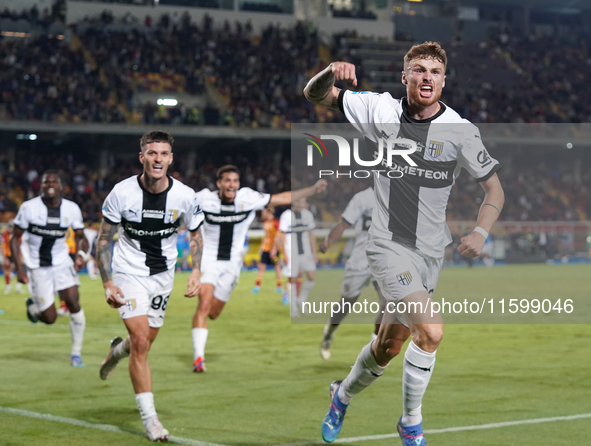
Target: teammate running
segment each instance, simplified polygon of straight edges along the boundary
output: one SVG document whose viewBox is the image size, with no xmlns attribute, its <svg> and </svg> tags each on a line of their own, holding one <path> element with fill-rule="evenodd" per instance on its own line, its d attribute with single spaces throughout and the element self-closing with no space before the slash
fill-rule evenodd
<svg viewBox="0 0 591 446">
<path fill-rule="evenodd" d="M 88 243 L 83 233 L 84 225 L 80 208 L 77 204 L 62 197 L 62 184 L 58 171 L 48 170 L 42 175 L 40 196 L 24 202 L 19 209 L 10 240 L 10 247 L 19 282 L 26 284 L 30 282 L 32 297 L 26 300 L 28 319 L 34 323 L 40 321 L 46 324 L 53 324 L 57 317 L 56 309 L 54 303 L 56 292 L 66 304 L 70 313 L 70 329 L 72 338 L 71 365 L 75 367 L 83 367 L 81 352 L 86 321 L 84 311 L 80 306 L 78 288 L 80 284 L 76 270 L 84 266 L 85 253 L 88 249 Z M 73 229 L 78 253 L 73 261 L 69 256 L 65 236 L 69 226 Z M 21 254 L 27 270 L 21 264 Z"/>
<path fill-rule="evenodd" d="M 381 308 L 383 309 L 385 303 L 376 281 L 372 280 L 371 273 L 365 251 L 365 246 L 371 221 L 375 200 L 373 188 L 370 187 L 354 195 L 347 206 L 338 224 L 332 228 L 325 240 L 320 243 L 319 250 L 324 253 L 328 251 L 333 243 L 340 239 L 346 229 L 353 227 L 356 235 L 354 246 L 350 256 L 346 263 L 341 288 L 342 301 L 354 305 L 362 291 L 369 285 L 370 281 L 378 293 Z M 320 355 L 325 360 L 330 358 L 332 344 L 335 332 L 348 313 L 348 308 L 343 304 L 343 310 L 331 316 L 323 332 L 323 337 L 320 348 Z M 397 337 L 406 340 L 411 334 L 406 327 L 400 326 Z M 376 315 L 375 330 L 372 336 L 372 340 L 376 339 L 382 317 L 381 312 Z"/>
<path fill-rule="evenodd" d="M 461 168 L 465 168 L 482 185 L 485 195 L 478 217 L 476 230 L 462 238 L 458 251 L 465 256 L 473 258 L 480 254 L 486 239 L 503 206 L 504 194 L 496 173 L 500 168 L 499 163 L 489 155 L 482 143 L 478 129 L 439 100 L 445 83 L 446 53 L 437 43 L 428 42 L 413 46 L 405 56 L 401 82 L 406 85 L 407 97 L 397 100 L 388 93 L 360 93 L 342 90 L 334 86 L 335 80 L 347 80 L 357 85 L 354 64 L 336 61 L 311 79 L 304 91 L 306 98 L 315 104 L 340 110 L 365 138 L 371 155 L 393 137 L 414 141 L 416 151 L 407 153 L 413 164 L 396 156 L 388 170 L 382 166 L 373 172 L 376 203 L 366 248 L 370 269 L 388 302 L 414 302 L 426 307 L 436 286 L 442 265 L 444 249 L 452 240 L 445 222 L 445 211 L 451 188 Z M 352 398 L 382 375 L 391 359 L 398 354 L 393 333 L 398 322 L 408 326 L 412 334 L 412 339 L 405 353 L 403 368 L 403 413 L 398 423 L 398 430 L 404 446 L 426 446 L 422 426 L 421 403 L 434 367 L 436 351 L 443 337 L 443 326 L 440 314 L 426 321 L 417 313 L 394 314 L 386 311 L 376 340 L 364 347 L 346 380 L 331 383 L 331 404 L 321 426 L 324 441 L 333 442 L 340 432 L 347 408 Z M 388 175 L 394 171 L 402 174 Z"/>
<path fill-rule="evenodd" d="M 269 206 L 262 211 L 261 218 L 265 235 L 261 244 L 261 255 L 258 267 L 257 277 L 252 292 L 256 293 L 260 292 L 260 288 L 267 266 L 274 267 L 276 274 L 276 293 L 281 293 L 282 288 L 281 273 L 280 266 L 277 257 L 276 241 L 275 239 L 278 232 L 279 222 L 274 215 L 275 210 L 273 206 Z"/>
<path fill-rule="evenodd" d="M 240 188 L 240 177 L 238 168 L 232 165 L 226 165 L 217 170 L 217 192 L 204 189 L 197 193 L 197 198 L 205 216 L 204 231 L 204 242 L 201 287 L 197 309 L 193 317 L 192 337 L 194 350 L 193 370 L 198 373 L 206 371 L 204 356 L 208 333 L 208 318 L 214 320 L 220 315 L 238 281 L 242 262 L 244 243 L 248 228 L 255 217 L 255 211 L 263 209 L 268 206 L 286 205 L 301 198 L 322 192 L 326 187 L 326 180 L 319 180 L 314 186 L 272 195 L 255 191 L 247 187 Z"/>
<path fill-rule="evenodd" d="M 283 301 L 290 304 L 292 317 L 298 317 L 303 304 L 307 299 L 315 284 L 315 274 L 317 261 L 316 240 L 313 234 L 315 223 L 313 215 L 306 207 L 306 198 L 293 201 L 292 208 L 284 211 L 280 218 L 278 244 L 284 256 L 284 265 L 283 273 L 287 278 Z M 295 281 L 306 273 L 307 281 L 303 283 L 300 291 Z M 295 240 L 291 238 L 295 234 Z M 296 251 L 292 251 L 295 247 Z"/>
<path fill-rule="evenodd" d="M 175 265 L 177 257 L 176 241 L 178 229 L 182 221 L 191 232 L 190 248 L 193 259 L 193 269 L 189 277 L 186 297 L 198 295 L 200 288 L 200 264 L 202 249 L 202 239 L 199 228 L 203 221 L 203 214 L 192 189 L 166 174 L 173 160 L 172 147 L 174 139 L 171 135 L 162 131 L 151 131 L 141 137 L 139 159 L 143 166 L 143 173 L 117 183 L 105 200 L 102 211 L 103 219 L 99 232 L 97 247 L 97 262 L 101 274 L 107 302 L 112 308 L 117 308 L 128 332 L 127 338 L 115 337 L 111 342 L 111 348 L 100 369 L 100 378 L 104 380 L 112 373 L 119 360 L 129 356 L 129 370 L 137 404 L 147 436 L 152 441 L 168 441 L 169 432 L 162 426 L 155 409 L 150 368 L 148 362 L 148 353 L 164 321 L 165 314 L 173 288 Z M 110 246 L 116 232 L 119 237 L 114 249 Z M 111 276 L 111 258 L 113 272 Z"/>
</svg>

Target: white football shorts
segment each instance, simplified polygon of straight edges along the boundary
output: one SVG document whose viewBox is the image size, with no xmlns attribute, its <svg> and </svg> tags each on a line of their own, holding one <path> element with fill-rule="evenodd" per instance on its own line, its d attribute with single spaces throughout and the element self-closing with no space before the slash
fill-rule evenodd
<svg viewBox="0 0 591 446">
<path fill-rule="evenodd" d="M 419 251 L 407 248 L 391 240 L 370 238 L 366 246 L 366 251 L 371 273 L 378 284 L 387 302 L 398 302 L 413 293 L 419 291 L 427 291 L 431 296 L 435 289 L 442 269 L 443 258 L 435 258 L 427 256 Z"/>
<path fill-rule="evenodd" d="M 290 256 L 287 264 L 283 267 L 282 272 L 283 275 L 290 278 L 296 278 L 302 272 L 316 271 L 316 265 L 313 256 L 310 254 L 303 254 L 292 257 Z"/>
<path fill-rule="evenodd" d="M 200 281 L 202 283 L 208 283 L 214 286 L 213 296 L 226 304 L 229 300 L 232 292 L 238 282 L 240 273 L 240 266 L 230 261 L 218 261 L 208 262 L 202 261 L 202 273 Z"/>
<path fill-rule="evenodd" d="M 148 316 L 149 326 L 153 328 L 159 328 L 163 326 L 164 318 L 170 296 L 172 292 L 174 281 L 174 270 L 170 270 L 151 276 L 140 276 L 119 272 L 113 272 L 113 283 L 122 291 L 126 304 L 118 309 L 122 319 L 126 319 L 144 315 Z"/>
<path fill-rule="evenodd" d="M 50 266 L 33 269 L 28 269 L 29 285 L 29 289 L 40 311 L 44 311 L 54 304 L 55 298 L 55 294 L 60 291 L 65 290 L 74 286 L 79 286 L 80 284 L 77 273 L 73 264 L 62 266 Z"/>
</svg>

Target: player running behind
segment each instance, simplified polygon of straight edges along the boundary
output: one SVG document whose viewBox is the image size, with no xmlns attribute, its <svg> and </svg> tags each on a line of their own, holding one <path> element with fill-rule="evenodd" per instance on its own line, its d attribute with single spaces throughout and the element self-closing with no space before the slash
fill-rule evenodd
<svg viewBox="0 0 591 446">
<path fill-rule="evenodd" d="M 279 249 L 283 252 L 284 264 L 283 273 L 288 279 L 286 283 L 283 299 L 285 303 L 290 303 L 292 317 L 298 317 L 303 303 L 307 301 L 310 291 L 314 288 L 316 265 L 318 261 L 316 247 L 316 240 L 313 233 L 315 223 L 313 215 L 307 208 L 307 200 L 303 198 L 294 201 L 291 208 L 283 212 L 280 219 L 278 242 Z M 296 280 L 306 272 L 307 281 L 303 283 L 299 294 Z"/>
<path fill-rule="evenodd" d="M 102 211 L 103 219 L 99 232 L 97 244 L 97 262 L 101 274 L 107 302 L 112 308 L 117 308 L 128 332 L 126 339 L 117 336 L 112 340 L 109 354 L 100 367 L 100 378 L 106 380 L 121 358 L 129 356 L 129 371 L 137 404 L 147 436 L 151 441 L 167 441 L 169 434 L 159 420 L 155 409 L 151 373 L 148 361 L 148 353 L 164 321 L 165 314 L 173 288 L 177 252 L 176 245 L 178 229 L 182 221 L 191 233 L 190 248 L 194 261 L 185 296 L 190 297 L 197 295 L 200 288 L 200 262 L 202 250 L 202 239 L 199 228 L 204 218 L 192 189 L 166 174 L 173 159 L 172 146 L 174 141 L 171 135 L 162 131 L 151 131 L 141 137 L 139 159 L 144 168 L 141 175 L 131 177 L 116 184 L 105 200 Z M 118 232 L 118 241 L 113 249 L 111 245 L 114 234 Z"/>
<path fill-rule="evenodd" d="M 276 274 L 276 293 L 281 293 L 282 288 L 281 275 L 281 271 L 277 256 L 276 242 L 275 239 L 278 232 L 279 222 L 274 215 L 275 209 L 272 205 L 262 210 L 261 219 L 265 233 L 261 246 L 261 255 L 258 267 L 257 277 L 252 292 L 256 293 L 260 292 L 260 288 L 267 266 L 274 267 Z"/>
<path fill-rule="evenodd" d="M 328 251 L 333 243 L 340 239 L 346 229 L 353 227 L 356 235 L 354 246 L 350 256 L 346 262 L 341 289 L 342 301 L 353 305 L 357 300 L 362 291 L 368 286 L 371 281 L 378 294 L 381 308 L 384 309 L 384 300 L 376 281 L 372 280 L 371 273 L 365 251 L 365 246 L 371 221 L 375 200 L 373 188 L 370 187 L 355 194 L 347 205 L 338 224 L 332 228 L 324 241 L 320 243 L 319 250 L 324 253 Z M 348 308 L 344 304 L 341 312 L 334 314 L 329 320 L 323 331 L 323 337 L 320 348 L 320 354 L 323 359 L 329 359 L 331 355 L 331 348 L 335 332 L 348 313 Z M 376 339 L 383 313 L 379 312 L 376 317 L 375 330 L 372 336 L 372 340 Z M 410 331 L 402 325 L 397 338 L 403 338 L 403 343 L 410 335 Z"/>
<path fill-rule="evenodd" d="M 374 173 L 374 187 L 376 202 L 366 248 L 371 271 L 388 302 L 416 302 L 426 307 L 438 281 L 442 266 L 444 249 L 452 240 L 445 222 L 445 211 L 451 188 L 461 168 L 465 168 L 481 185 L 485 193 L 474 231 L 462 239 L 458 250 L 465 256 L 473 258 L 480 255 L 489 231 L 497 219 L 504 202 L 504 194 L 496 173 L 500 168 L 499 163 L 487 153 L 477 128 L 439 100 L 444 86 L 447 56 L 439 44 L 428 42 L 412 47 L 404 58 L 402 82 L 406 86 L 407 97 L 396 100 L 388 93 L 373 93 L 359 94 L 334 87 L 335 80 L 347 80 L 357 85 L 354 64 L 336 61 L 311 79 L 303 93 L 315 104 L 340 110 L 365 138 L 371 153 L 379 149 L 379 142 L 396 137 L 414 141 L 416 150 L 408 155 L 416 166 L 412 169 L 398 156 L 391 169 L 406 169 L 403 176 Z M 440 314 L 426 320 L 418 313 L 395 314 L 386 311 L 377 340 L 365 346 L 346 380 L 331 383 L 331 405 L 322 423 L 322 434 L 325 441 L 333 442 L 340 432 L 347 408 L 353 397 L 381 376 L 393 357 L 397 355 L 392 333 L 398 322 L 408 326 L 412 334 L 403 365 L 403 413 L 397 425 L 404 446 L 426 446 L 422 425 L 421 404 L 434 367 L 436 352 L 443 335 L 443 326 Z"/>
<path fill-rule="evenodd" d="M 76 270 L 84 266 L 84 254 L 88 249 L 88 243 L 83 233 L 84 225 L 80 208 L 77 204 L 62 197 L 62 184 L 58 171 L 48 170 L 41 177 L 41 195 L 23 203 L 14 222 L 10 244 L 19 283 L 30 283 L 32 297 L 26 300 L 27 316 L 31 322 L 41 321 L 46 324 L 53 324 L 57 317 L 56 309 L 54 303 L 56 292 L 66 304 L 70 312 L 70 329 L 72 338 L 71 365 L 75 367 L 83 367 L 81 352 L 86 321 L 84 311 L 80 306 L 78 288 L 80 284 Z M 74 262 L 69 255 L 65 237 L 69 226 L 74 231 L 77 253 Z M 27 270 L 21 264 L 21 254 Z"/>
<path fill-rule="evenodd" d="M 313 186 L 293 191 L 288 191 L 272 195 L 258 192 L 247 187 L 240 188 L 240 176 L 238 168 L 232 165 L 225 165 L 216 172 L 218 191 L 203 189 L 195 195 L 203 210 L 204 218 L 204 244 L 202 264 L 201 290 L 198 305 L 192 321 L 193 325 L 192 336 L 194 351 L 193 370 L 198 373 L 206 371 L 204 356 L 208 333 L 208 318 L 214 320 L 220 315 L 238 281 L 242 262 L 244 244 L 248 228 L 255 217 L 255 212 L 268 206 L 287 205 L 291 202 L 323 191 L 326 187 L 326 180 L 320 180 Z"/>
</svg>

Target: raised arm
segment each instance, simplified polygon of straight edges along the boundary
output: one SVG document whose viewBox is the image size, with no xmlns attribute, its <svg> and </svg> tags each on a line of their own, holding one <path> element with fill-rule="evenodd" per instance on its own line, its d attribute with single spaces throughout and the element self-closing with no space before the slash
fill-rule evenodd
<svg viewBox="0 0 591 446">
<path fill-rule="evenodd" d="M 485 192 L 485 198 L 480 208 L 476 226 L 481 228 L 488 233 L 499 216 L 504 204 L 504 192 L 496 173 L 488 179 L 480 183 L 481 186 Z M 461 243 L 458 248 L 458 252 L 463 255 L 470 258 L 475 258 L 481 254 L 486 238 L 482 233 L 475 231 L 461 239 Z"/>
<path fill-rule="evenodd" d="M 21 258 L 20 243 L 20 238 L 23 234 L 24 230 L 18 226 L 14 225 L 12 231 L 11 236 L 9 240 L 9 245 L 14 261 L 17 277 L 18 282 L 26 284 L 28 282 L 28 278 L 22 264 Z"/>
<path fill-rule="evenodd" d="M 326 68 L 312 78 L 308 83 L 304 89 L 304 95 L 309 101 L 317 105 L 339 110 L 338 99 L 340 89 L 334 86 L 336 80 L 346 80 L 351 81 L 354 86 L 357 86 L 357 81 L 354 65 L 346 62 L 333 62 Z"/>
<path fill-rule="evenodd" d="M 201 285 L 200 282 L 200 267 L 202 259 L 203 247 L 203 239 L 200 227 L 199 229 L 190 232 L 190 252 L 192 260 L 192 270 L 188 282 L 187 292 L 183 295 L 186 297 L 193 297 L 199 294 Z"/>
<path fill-rule="evenodd" d="M 318 180 L 314 186 L 304 188 L 293 191 L 288 191 L 272 195 L 270 200 L 269 205 L 277 206 L 282 205 L 288 205 L 297 200 L 301 198 L 308 197 L 323 192 L 326 188 L 327 184 L 326 180 Z"/>
<path fill-rule="evenodd" d="M 345 229 L 352 227 L 349 223 L 342 219 L 341 219 L 337 225 L 333 227 L 327 236 L 325 240 L 321 242 L 319 248 L 322 253 L 324 253 L 328 251 L 333 243 L 340 239 Z"/>
<path fill-rule="evenodd" d="M 103 219 L 99 231 L 97 242 L 97 263 L 101 276 L 107 302 L 112 308 L 117 308 L 125 304 L 124 297 L 122 291 L 113 283 L 111 273 L 112 248 L 111 244 L 114 236 L 117 231 L 117 225 L 112 225 Z"/>
</svg>

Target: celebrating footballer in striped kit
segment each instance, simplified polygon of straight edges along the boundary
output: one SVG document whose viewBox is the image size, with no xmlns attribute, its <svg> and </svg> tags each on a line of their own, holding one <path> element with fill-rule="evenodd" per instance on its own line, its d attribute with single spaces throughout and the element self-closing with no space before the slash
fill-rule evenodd
<svg viewBox="0 0 591 446">
<path fill-rule="evenodd" d="M 182 222 L 191 233 L 190 250 L 193 260 L 193 269 L 189 277 L 185 297 L 196 296 L 200 290 L 200 269 L 203 240 L 199 229 L 203 221 L 203 214 L 192 189 L 166 174 L 173 160 L 172 147 L 174 141 L 171 135 L 162 131 L 152 131 L 141 137 L 139 159 L 143 166 L 143 173 L 117 183 L 105 200 L 102 211 L 103 217 L 97 244 L 97 259 L 107 302 L 113 308 L 117 308 L 129 334 L 126 338 L 116 337 L 111 341 L 111 348 L 100 369 L 100 378 L 106 380 L 122 358 L 129 357 L 129 370 L 137 403 L 147 436 L 152 441 L 168 441 L 169 432 L 160 422 L 155 409 L 150 368 L 147 359 L 150 348 L 163 324 L 173 287 L 177 254 L 176 245 L 178 229 Z M 111 244 L 116 232 L 119 238 L 113 251 Z"/>
<path fill-rule="evenodd" d="M 84 225 L 81 211 L 78 205 L 62 197 L 63 188 L 59 172 L 50 169 L 43 174 L 41 184 L 41 196 L 34 198 L 23 203 L 15 220 L 10 243 L 19 282 L 29 283 L 32 297 L 26 300 L 28 317 L 31 322 L 41 321 L 46 324 L 53 324 L 57 317 L 54 301 L 57 292 L 70 311 L 70 329 L 72 337 L 71 366 L 76 367 L 83 367 L 81 352 L 86 322 L 84 311 L 80 308 L 78 288 L 80 284 L 76 270 L 82 267 L 87 259 L 88 242 L 83 233 Z M 74 230 L 77 253 L 74 263 L 69 255 L 65 237 L 69 226 Z M 21 254 L 26 270 L 21 263 Z"/>
<path fill-rule="evenodd" d="M 370 269 L 387 302 L 416 302 L 427 305 L 436 285 L 442 268 L 444 249 L 452 240 L 445 221 L 445 211 L 451 188 L 461 169 L 466 169 L 480 184 L 486 195 L 480 209 L 476 230 L 462 239 L 458 251 L 465 256 L 473 258 L 481 254 L 488 233 L 497 219 L 504 203 L 504 194 L 496 173 L 501 167 L 486 151 L 477 128 L 439 100 L 445 83 L 446 53 L 438 43 L 427 42 L 412 47 L 405 56 L 401 82 L 406 86 L 407 96 L 396 100 L 389 93 L 355 92 L 334 87 L 335 81 L 349 81 L 356 87 L 355 65 L 344 62 L 334 62 L 311 79 L 303 92 L 312 103 L 342 111 L 347 119 L 364 137 L 367 145 L 375 153 L 389 136 L 388 127 L 396 129 L 392 137 L 414 141 L 416 147 L 408 160 L 388 165 L 390 170 L 373 171 L 376 204 L 366 246 L 366 252 Z M 398 422 L 398 429 L 403 446 L 426 446 L 422 425 L 421 404 L 434 368 L 436 352 L 443 335 L 443 324 L 439 313 L 427 321 L 417 313 L 398 314 L 385 312 L 377 339 L 364 347 L 348 376 L 342 381 L 334 381 L 330 387 L 331 405 L 322 423 L 322 433 L 324 441 L 331 442 L 338 438 L 348 406 L 353 397 L 382 375 L 393 357 L 399 353 L 402 343 L 397 340 L 396 331 L 401 323 L 410 329 L 412 339 L 404 355 L 403 374 L 403 412 Z M 387 175 L 393 171 L 403 174 L 395 176 Z"/>
</svg>

